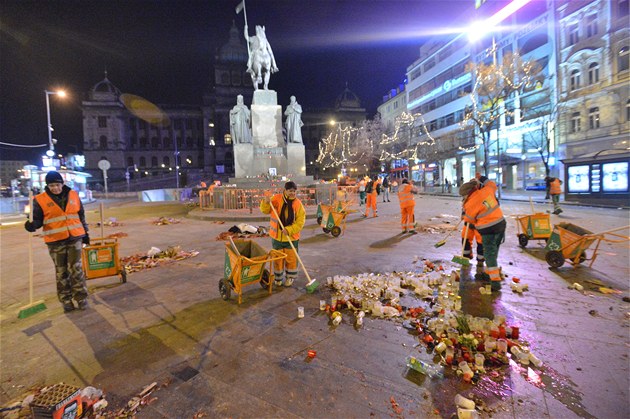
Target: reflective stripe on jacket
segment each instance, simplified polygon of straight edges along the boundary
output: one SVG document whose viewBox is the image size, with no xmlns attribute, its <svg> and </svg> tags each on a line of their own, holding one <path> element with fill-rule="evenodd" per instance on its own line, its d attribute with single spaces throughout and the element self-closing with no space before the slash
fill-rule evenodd
<svg viewBox="0 0 630 419">
<path fill-rule="evenodd" d="M 410 207 L 415 205 L 414 198 L 412 194 L 412 188 L 413 188 L 411 184 L 404 184 L 399 190 L 398 194 L 399 200 L 400 208 L 405 208 Z"/>
<path fill-rule="evenodd" d="M 271 215 L 269 235 L 273 239 L 284 242 L 289 241 L 289 237 L 279 231 L 281 230 L 278 221 L 270 206 L 273 205 L 279 215 L 283 205 L 283 193 L 274 195 L 271 199 L 271 203 L 269 204 L 263 200 L 260 205 L 261 212 Z M 306 215 L 305 210 L 300 200 L 297 197 L 292 203 L 294 214 L 294 221 L 292 224 L 285 227 L 289 233 L 291 241 L 299 240 L 301 231 L 305 223 Z"/>
<path fill-rule="evenodd" d="M 491 187 L 484 187 L 471 193 L 463 204 L 464 210 L 464 221 L 474 224 L 477 230 L 481 230 L 492 226 L 499 223 L 504 220 L 503 213 L 494 194 L 495 188 Z"/>
<path fill-rule="evenodd" d="M 80 199 L 76 191 L 72 190 L 68 194 L 68 200 L 65 211 L 45 192 L 38 195 L 35 198 L 42 209 L 44 215 L 43 220 L 43 234 L 45 242 L 48 243 L 64 240 L 70 237 L 79 237 L 84 236 L 86 232 L 78 214 L 81 207 Z"/>
<path fill-rule="evenodd" d="M 554 195 L 558 195 L 562 193 L 561 185 L 561 181 L 557 178 L 550 182 L 550 194 Z"/>
</svg>

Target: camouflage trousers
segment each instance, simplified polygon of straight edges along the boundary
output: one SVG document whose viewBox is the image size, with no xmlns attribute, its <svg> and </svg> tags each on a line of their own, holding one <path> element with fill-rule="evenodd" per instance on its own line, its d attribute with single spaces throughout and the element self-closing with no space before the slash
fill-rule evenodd
<svg viewBox="0 0 630 419">
<path fill-rule="evenodd" d="M 73 298 L 78 302 L 86 299 L 88 295 L 85 276 L 82 267 L 81 253 L 82 251 L 82 240 L 80 239 L 73 242 L 68 242 L 48 245 L 49 253 L 55 265 L 57 293 L 60 303 L 71 303 Z"/>
</svg>

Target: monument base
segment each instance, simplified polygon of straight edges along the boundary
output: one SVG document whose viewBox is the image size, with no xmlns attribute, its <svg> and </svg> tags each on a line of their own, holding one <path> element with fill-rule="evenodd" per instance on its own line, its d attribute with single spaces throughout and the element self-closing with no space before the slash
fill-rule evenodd
<svg viewBox="0 0 630 419">
<path fill-rule="evenodd" d="M 234 155 L 235 169 L 235 174 L 236 178 L 246 177 L 252 175 L 252 164 L 254 157 L 254 148 L 252 144 L 245 143 L 243 144 L 233 144 Z"/>
<path fill-rule="evenodd" d="M 303 144 L 293 143 L 287 143 L 287 156 L 288 166 L 287 173 L 292 174 L 299 176 L 305 176 L 305 147 Z"/>
</svg>

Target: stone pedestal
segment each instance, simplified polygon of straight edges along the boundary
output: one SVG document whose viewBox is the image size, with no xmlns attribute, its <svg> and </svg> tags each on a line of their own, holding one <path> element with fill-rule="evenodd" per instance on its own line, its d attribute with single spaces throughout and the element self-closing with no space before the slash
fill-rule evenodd
<svg viewBox="0 0 630 419">
<path fill-rule="evenodd" d="M 287 173 L 297 176 L 305 176 L 305 147 L 303 144 L 295 143 L 288 143 L 286 146 L 287 153 L 288 169 Z"/>
<path fill-rule="evenodd" d="M 258 90 L 254 92 L 253 101 L 251 107 L 252 135 L 253 139 L 252 141 L 255 146 L 265 148 L 284 147 L 284 139 L 282 133 L 282 111 L 281 106 L 277 105 L 277 95 L 275 91 Z"/>
<path fill-rule="evenodd" d="M 252 169 L 252 163 L 254 160 L 254 148 L 253 144 L 249 143 L 242 144 L 233 144 L 235 167 L 235 177 L 240 178 L 254 175 L 251 173 Z"/>
</svg>

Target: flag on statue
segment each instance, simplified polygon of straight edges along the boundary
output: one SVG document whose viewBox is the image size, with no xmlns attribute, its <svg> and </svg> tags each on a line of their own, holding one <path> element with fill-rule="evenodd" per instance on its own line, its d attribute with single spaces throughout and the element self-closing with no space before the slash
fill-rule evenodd
<svg viewBox="0 0 630 419">
<path fill-rule="evenodd" d="M 244 1 L 246 0 L 242 0 L 235 8 L 236 14 L 238 14 L 243 10 L 244 6 Z"/>
</svg>

